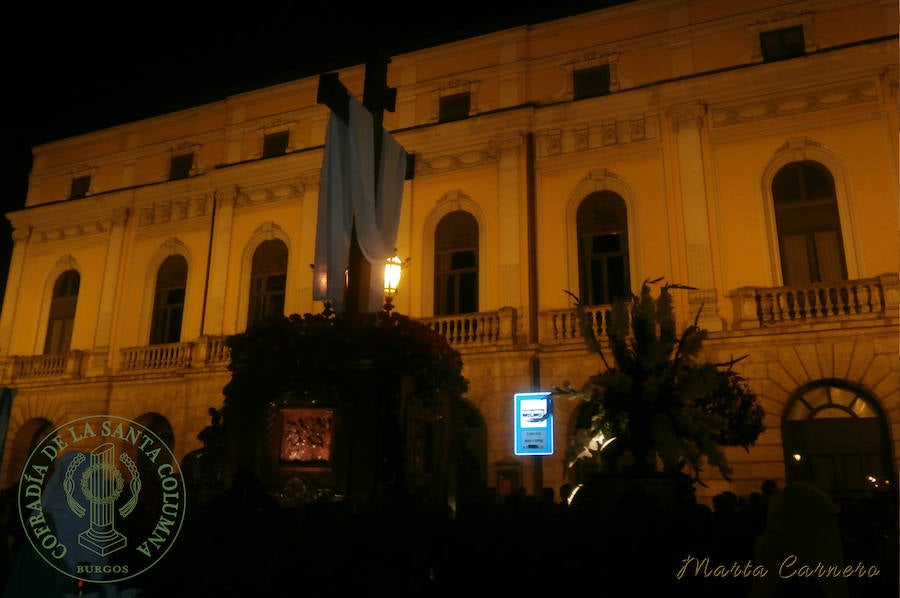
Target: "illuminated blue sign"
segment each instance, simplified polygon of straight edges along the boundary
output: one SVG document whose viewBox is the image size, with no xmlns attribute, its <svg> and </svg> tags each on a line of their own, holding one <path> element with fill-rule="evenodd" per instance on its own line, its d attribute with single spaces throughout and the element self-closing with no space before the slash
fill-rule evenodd
<svg viewBox="0 0 900 598">
<path fill-rule="evenodd" d="M 516 393 L 514 414 L 515 420 L 515 444 L 514 451 L 516 455 L 553 455 L 553 430 L 552 399 L 549 392 L 531 392 L 529 393 Z"/>
</svg>

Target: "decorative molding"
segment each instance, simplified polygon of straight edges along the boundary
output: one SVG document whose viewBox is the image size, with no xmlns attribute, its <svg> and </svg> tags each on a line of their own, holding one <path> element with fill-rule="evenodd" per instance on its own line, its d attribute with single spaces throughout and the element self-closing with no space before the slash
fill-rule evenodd
<svg viewBox="0 0 900 598">
<path fill-rule="evenodd" d="M 252 188 L 238 188 L 235 201 L 235 207 L 244 207 L 264 204 L 277 201 L 282 201 L 292 199 L 301 198 L 305 195 L 306 186 L 301 179 L 265 187 L 259 186 Z"/>
<path fill-rule="evenodd" d="M 274 118 L 274 119 L 267 121 L 262 125 L 261 129 L 283 128 L 287 128 L 295 125 L 299 121 L 296 119 Z"/>
<path fill-rule="evenodd" d="M 597 187 L 596 183 L 611 179 L 620 181 L 621 177 L 613 172 L 605 168 L 600 168 L 598 169 L 594 169 L 588 172 L 578 183 L 578 187 L 586 183 L 592 183 L 593 187 L 592 190 L 602 190 L 607 188 L 604 186 Z"/>
<path fill-rule="evenodd" d="M 454 189 L 444 194 L 435 204 L 435 210 L 443 214 L 459 210 L 467 210 L 471 201 L 471 197 L 458 189 Z"/>
<path fill-rule="evenodd" d="M 793 137 L 788 140 L 774 152 L 776 155 L 782 152 L 786 151 L 801 152 L 801 156 L 796 157 L 798 161 L 804 159 L 802 153 L 805 149 L 810 147 L 821 148 L 822 144 L 805 137 Z"/>
<path fill-rule="evenodd" d="M 501 135 L 494 138 L 490 141 L 490 148 L 498 152 L 503 152 L 512 150 L 517 152 L 524 144 L 524 136 L 518 132 Z"/>
<path fill-rule="evenodd" d="M 718 128 L 754 122 L 758 121 L 862 104 L 874 103 L 878 101 L 878 90 L 875 80 L 868 80 L 850 85 L 832 86 L 824 88 L 804 90 L 796 93 L 740 101 L 711 108 L 711 127 Z"/>
<path fill-rule="evenodd" d="M 279 239 L 283 240 L 287 236 L 284 230 L 279 225 L 272 221 L 266 221 L 254 230 L 253 237 L 260 241 L 256 245 L 257 247 L 260 243 L 267 240 Z"/>
<path fill-rule="evenodd" d="M 12 234 L 12 238 L 15 243 L 23 243 L 28 241 L 31 236 L 32 232 L 32 228 L 29 224 L 20 228 L 13 230 Z"/>
<path fill-rule="evenodd" d="M 138 215 L 138 226 L 142 227 L 167 223 L 173 221 L 179 221 L 206 216 L 208 203 L 210 198 L 209 194 L 202 194 L 189 198 L 184 198 L 160 201 L 152 205 L 140 208 Z"/>
<path fill-rule="evenodd" d="M 603 146 L 616 145 L 618 144 L 618 138 L 616 122 L 614 121 L 606 121 L 601 124 L 601 129 L 602 133 L 601 137 Z"/>
<path fill-rule="evenodd" d="M 169 151 L 173 153 L 177 152 L 182 153 L 188 153 L 187 150 L 194 150 L 199 148 L 200 144 L 189 140 L 185 140 L 171 147 Z"/>
<path fill-rule="evenodd" d="M 185 244 L 179 239 L 175 237 L 170 237 L 163 242 L 160 246 L 161 254 L 166 256 L 179 255 L 188 256 L 189 253 Z M 158 265 L 154 270 L 153 268 L 154 274 L 158 269 Z"/>
<path fill-rule="evenodd" d="M 546 141 L 545 150 L 548 155 L 556 155 L 561 153 L 561 131 L 558 129 L 547 131 L 546 136 Z"/>
<path fill-rule="evenodd" d="M 802 12 L 794 12 L 776 11 L 766 18 L 755 21 L 745 28 L 751 40 L 752 54 L 750 58 L 751 62 L 762 62 L 763 60 L 760 42 L 760 33 L 799 25 L 803 26 L 804 42 L 804 49 L 806 53 L 811 53 L 816 51 L 818 47 L 814 22 L 814 13 L 808 11 Z"/>
<path fill-rule="evenodd" d="M 539 157 L 545 157 L 589 150 L 593 148 L 615 146 L 658 139 L 658 118 L 654 115 L 635 115 L 621 119 L 612 119 L 592 124 L 578 123 L 570 128 L 544 130 L 536 133 L 537 153 Z"/>
<path fill-rule="evenodd" d="M 67 173 L 74 176 L 88 171 L 92 173 L 98 170 L 98 168 L 96 165 L 85 163 L 75 165 L 68 169 Z"/>
<path fill-rule="evenodd" d="M 574 147 L 576 151 L 583 151 L 589 149 L 589 126 L 585 124 L 576 125 L 576 126 L 573 132 Z"/>
<path fill-rule="evenodd" d="M 471 168 L 488 166 L 499 162 L 499 154 L 494 150 L 493 143 L 491 149 L 467 149 L 457 153 L 428 156 L 417 154 L 415 162 L 415 172 L 416 176 L 449 172 Z"/>
<path fill-rule="evenodd" d="M 113 210 L 110 219 L 110 224 L 113 225 L 124 226 L 127 220 L 130 213 L 129 208 L 118 208 Z"/>
<path fill-rule="evenodd" d="M 213 193 L 216 200 L 219 204 L 220 207 L 227 205 L 233 206 L 235 203 L 239 194 L 239 188 L 236 184 L 227 186 L 216 188 Z"/>
<path fill-rule="evenodd" d="M 470 95 L 469 116 L 484 111 L 479 101 L 480 97 L 479 91 L 481 82 L 477 80 L 463 79 L 450 79 L 444 85 L 431 89 L 432 105 L 432 110 L 429 121 L 436 124 L 439 120 L 440 99 L 445 96 L 468 92 Z"/>
<path fill-rule="evenodd" d="M 895 96 L 898 95 L 898 82 L 900 82 L 900 71 L 896 65 L 885 69 L 881 75 L 884 82 L 887 86 L 891 94 Z"/>
<path fill-rule="evenodd" d="M 39 243 L 69 240 L 76 238 L 106 233 L 110 227 L 110 221 L 92 220 L 76 223 L 59 226 L 46 228 L 35 231 L 34 236 L 34 242 Z"/>
<path fill-rule="evenodd" d="M 59 258 L 55 264 L 53 272 L 54 272 L 55 276 L 51 276 L 52 282 L 55 282 L 56 278 L 63 272 L 70 270 L 75 270 L 80 272 L 80 267 L 72 254 L 69 253 Z"/>
<path fill-rule="evenodd" d="M 609 86 L 610 94 L 620 90 L 620 69 L 619 64 L 620 50 L 607 50 L 603 51 L 593 50 L 567 60 L 561 66 L 564 72 L 564 78 L 565 84 L 563 89 L 552 96 L 554 100 L 571 101 L 574 97 L 574 71 L 608 64 L 610 81 Z"/>
<path fill-rule="evenodd" d="M 707 107 L 704 102 L 697 101 L 673 105 L 668 111 L 667 115 L 672 125 L 673 131 L 677 133 L 684 125 L 691 125 L 697 128 L 700 128 L 707 113 Z"/>
</svg>

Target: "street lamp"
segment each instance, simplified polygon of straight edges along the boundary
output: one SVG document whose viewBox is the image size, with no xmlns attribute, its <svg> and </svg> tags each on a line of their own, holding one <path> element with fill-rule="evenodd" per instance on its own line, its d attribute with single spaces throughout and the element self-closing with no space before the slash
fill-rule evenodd
<svg viewBox="0 0 900 598">
<path fill-rule="evenodd" d="M 402 262 L 396 254 L 386 261 L 384 272 L 384 295 L 385 303 L 383 307 L 384 311 L 389 314 L 393 308 L 392 301 L 397 292 L 398 287 L 401 276 L 402 266 Z"/>
</svg>

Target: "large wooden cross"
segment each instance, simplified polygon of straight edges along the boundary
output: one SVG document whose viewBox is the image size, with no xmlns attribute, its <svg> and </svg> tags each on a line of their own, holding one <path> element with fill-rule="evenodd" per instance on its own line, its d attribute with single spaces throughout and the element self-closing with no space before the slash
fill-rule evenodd
<svg viewBox="0 0 900 598">
<path fill-rule="evenodd" d="M 374 151 L 375 189 L 378 189 L 378 175 L 380 168 L 383 116 L 384 109 L 394 113 L 396 102 L 396 89 L 387 86 L 386 78 L 389 59 L 382 51 L 376 51 L 366 64 L 364 82 L 363 105 L 372 114 Z M 368 311 L 369 298 L 368 293 L 371 276 L 381 273 L 372 273 L 370 265 L 363 255 L 358 242 L 355 221 L 351 233 L 351 243 L 348 268 L 348 280 L 343 304 L 346 313 L 363 313 Z M 339 80 L 337 73 L 327 73 L 320 75 L 317 93 L 317 103 L 327 105 L 331 112 L 347 124 L 349 118 L 349 92 Z M 405 180 L 413 179 L 414 157 L 410 152 L 407 163 Z"/>
</svg>

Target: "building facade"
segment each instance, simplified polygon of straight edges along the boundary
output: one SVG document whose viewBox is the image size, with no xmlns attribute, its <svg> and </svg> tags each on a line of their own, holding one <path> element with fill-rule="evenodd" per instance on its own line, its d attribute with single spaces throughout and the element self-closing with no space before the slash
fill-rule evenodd
<svg viewBox="0 0 900 598">
<path fill-rule="evenodd" d="M 696 316 L 708 331 L 707 358 L 722 361 L 746 354 L 737 366 L 765 407 L 767 429 L 750 451 L 732 450 L 733 481 L 706 470 L 700 496 L 758 490 L 762 481 L 807 477 L 839 495 L 896 480 L 900 441 L 900 379 L 898 375 L 898 119 L 897 4 L 878 0 L 757 0 L 735 4 L 694 0 L 641 0 L 564 19 L 512 29 L 392 57 L 387 82 L 397 90 L 396 109 L 384 115 L 385 126 L 415 158 L 414 176 L 405 182 L 397 255 L 410 259 L 394 303 L 398 312 L 430 322 L 461 352 L 468 381 L 467 443 L 478 479 L 502 493 L 518 487 L 558 486 L 569 479 L 564 450 L 579 426 L 577 402 L 556 402 L 554 456 L 516 457 L 513 447 L 513 393 L 585 381 L 601 367 L 580 339 L 569 290 L 598 314 L 616 297 L 654 277 L 695 288 L 676 294 L 678 323 L 686 326 Z M 226 97 L 220 101 L 35 147 L 26 207 L 9 215 L 15 245 L 0 323 L 0 384 L 16 389 L 0 475 L 2 487 L 16 483 L 33 442 L 54 427 L 80 416 L 107 413 L 138 420 L 167 438 L 179 458 L 194 450 L 229 377 L 224 339 L 267 313 L 317 313 L 312 274 L 322 150 L 329 110 L 317 101 L 317 76 Z M 361 97 L 364 66 L 341 69 L 339 79 Z"/>
</svg>

